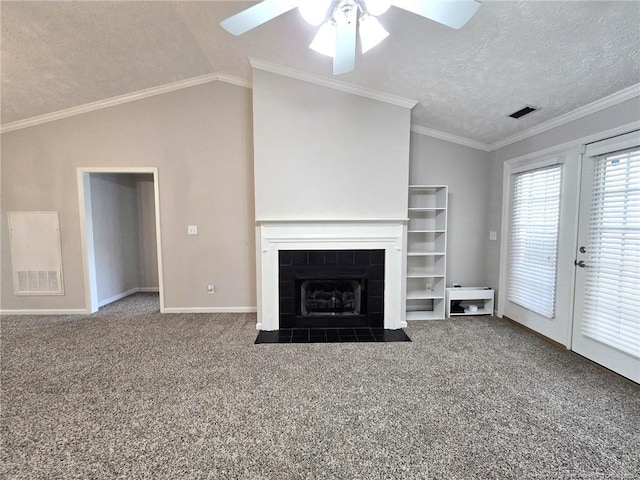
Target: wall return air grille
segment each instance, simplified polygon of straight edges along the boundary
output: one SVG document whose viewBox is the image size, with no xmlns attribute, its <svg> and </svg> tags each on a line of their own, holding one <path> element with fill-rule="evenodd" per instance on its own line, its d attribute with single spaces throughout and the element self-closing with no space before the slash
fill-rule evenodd
<svg viewBox="0 0 640 480">
<path fill-rule="evenodd" d="M 42 293 L 59 292 L 59 271 L 18 271 L 18 288 L 16 293 Z"/>
<path fill-rule="evenodd" d="M 16 295 L 63 295 L 62 267 L 58 216 L 58 212 L 8 212 L 8 220 L 10 235 L 11 255 L 14 285 L 14 291 Z"/>
</svg>

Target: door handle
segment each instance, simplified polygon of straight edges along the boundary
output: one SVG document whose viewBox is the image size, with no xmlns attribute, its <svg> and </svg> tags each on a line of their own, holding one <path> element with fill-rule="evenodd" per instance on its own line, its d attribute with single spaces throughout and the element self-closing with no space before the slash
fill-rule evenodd
<svg viewBox="0 0 640 480">
<path fill-rule="evenodd" d="M 579 266 L 577 267 L 585 268 L 587 267 L 586 263 L 582 260 L 578 261 L 579 260 L 575 260 L 574 263 L 574 265 Z"/>
</svg>

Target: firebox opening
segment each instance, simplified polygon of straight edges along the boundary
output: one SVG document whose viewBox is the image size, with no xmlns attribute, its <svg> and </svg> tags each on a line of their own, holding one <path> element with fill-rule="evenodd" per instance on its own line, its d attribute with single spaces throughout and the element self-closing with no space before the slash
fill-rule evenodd
<svg viewBox="0 0 640 480">
<path fill-rule="evenodd" d="M 382 328 L 384 324 L 385 264 L 385 252 L 382 248 L 369 250 L 279 250 L 279 328 L 322 328 L 369 327 Z"/>
<path fill-rule="evenodd" d="M 306 280 L 302 282 L 300 286 L 301 310 L 301 316 L 350 315 L 361 315 L 361 302 L 365 281 L 364 279 L 350 279 L 346 280 L 338 279 L 321 279 L 317 280 Z"/>
</svg>

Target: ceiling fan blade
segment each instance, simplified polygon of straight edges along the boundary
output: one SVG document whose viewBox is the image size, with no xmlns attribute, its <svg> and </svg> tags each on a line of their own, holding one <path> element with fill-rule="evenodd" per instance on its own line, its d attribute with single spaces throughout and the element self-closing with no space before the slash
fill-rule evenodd
<svg viewBox="0 0 640 480">
<path fill-rule="evenodd" d="M 356 40 L 357 9 L 354 15 L 341 15 L 336 18 L 336 50 L 333 62 L 333 74 L 336 75 L 347 73 L 353 70 L 355 66 Z"/>
<path fill-rule="evenodd" d="M 255 5 L 242 11 L 222 21 L 220 24 L 224 29 L 236 36 L 240 35 L 260 25 L 297 7 L 299 2 L 298 0 L 265 0 Z"/>
<path fill-rule="evenodd" d="M 480 6 L 480 1 L 474 0 L 391 0 L 392 5 L 456 29 L 461 28 L 476 12 Z"/>
</svg>

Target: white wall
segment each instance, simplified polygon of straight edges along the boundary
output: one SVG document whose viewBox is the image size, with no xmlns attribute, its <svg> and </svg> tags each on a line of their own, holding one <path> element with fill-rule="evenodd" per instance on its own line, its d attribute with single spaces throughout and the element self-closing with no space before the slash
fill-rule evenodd
<svg viewBox="0 0 640 480">
<path fill-rule="evenodd" d="M 487 223 L 489 192 L 489 153 L 420 134 L 411 133 L 410 184 L 447 185 L 449 189 L 448 207 L 447 258 L 447 286 L 457 283 L 466 286 L 485 286 L 498 287 L 489 282 L 486 276 L 485 253 L 487 246 L 489 231 Z"/>
<path fill-rule="evenodd" d="M 217 81 L 15 131 L 2 134 L 1 154 L 2 158 L 1 193 L 2 216 L 0 309 L 85 309 L 82 253 L 80 236 L 77 167 L 158 167 L 165 301 L 166 308 L 213 308 L 256 307 L 251 90 Z M 12 290 L 10 257 L 6 224 L 6 210 L 39 210 L 59 212 L 65 296 L 16 297 Z M 199 235 L 187 236 L 187 225 L 199 225 Z M 216 294 L 207 295 L 206 284 L 210 282 L 216 284 Z"/>
<path fill-rule="evenodd" d="M 407 196 L 409 149 L 410 109 L 405 108 L 259 70 L 253 69 L 253 86 L 256 210 L 256 220 L 293 219 L 399 219 L 407 217 Z"/>
<path fill-rule="evenodd" d="M 158 166 L 166 306 L 170 308 L 193 307 L 201 308 L 254 307 L 256 303 L 252 127 L 252 95 L 249 89 L 216 82 L 2 134 L 0 180 L 1 229 L 0 246 L 0 309 L 85 309 L 76 168 L 81 167 Z M 256 185 L 261 218 L 340 218 L 335 209 L 347 205 L 342 218 L 406 218 L 409 151 L 409 110 L 403 108 L 255 70 L 256 124 Z M 488 154 L 490 168 L 485 171 L 486 153 L 417 134 L 411 140 L 411 181 L 450 185 L 449 281 L 498 286 L 499 241 L 487 242 L 488 230 L 500 232 L 502 196 L 502 167 L 503 161 L 640 120 L 640 100 L 636 98 Z M 17 297 L 13 294 L 6 211 L 59 211 L 65 290 L 64 296 Z M 198 224 L 199 236 L 187 236 L 185 227 Z M 216 295 L 207 295 L 205 286 L 210 282 L 216 283 Z M 311 176 L 301 167 L 314 164 Z M 487 212 L 484 228 L 480 225 L 484 208 Z M 152 256 L 152 242 L 142 241 L 151 249 L 144 254 Z"/>
<path fill-rule="evenodd" d="M 491 161 L 489 175 L 489 213 L 487 223 L 487 228 L 498 232 L 498 241 L 487 243 L 485 261 L 488 283 L 497 288 L 499 279 L 500 243 L 503 183 L 503 165 L 505 161 L 542 151 L 551 151 L 557 146 L 568 144 L 577 146 L 581 144 L 580 139 L 587 137 L 593 137 L 593 141 L 607 137 L 607 131 L 623 126 L 633 124 L 635 129 L 640 128 L 640 98 L 636 97 L 582 118 L 491 152 Z M 500 292 L 496 292 L 496 299 Z"/>
<path fill-rule="evenodd" d="M 136 186 L 132 175 L 114 174 L 90 174 L 91 212 L 92 217 L 98 300 L 100 305 L 112 298 L 138 287 L 139 250 L 138 245 L 138 215 Z"/>
<path fill-rule="evenodd" d="M 157 244 L 156 239 L 154 186 L 152 174 L 133 174 L 136 184 L 138 223 L 138 252 L 139 257 L 138 268 L 138 287 L 151 289 L 159 287 L 158 274 Z"/>
</svg>

